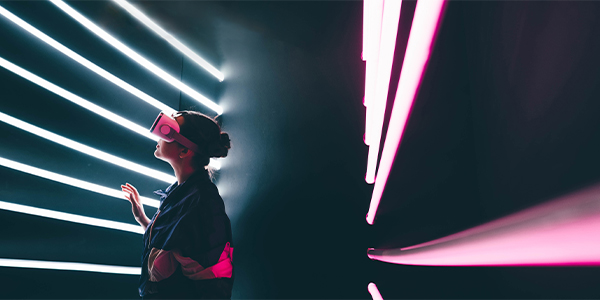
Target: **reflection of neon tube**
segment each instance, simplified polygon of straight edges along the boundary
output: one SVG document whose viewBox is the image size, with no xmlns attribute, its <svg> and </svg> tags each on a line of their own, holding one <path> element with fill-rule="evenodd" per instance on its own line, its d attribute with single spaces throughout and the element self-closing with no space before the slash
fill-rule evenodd
<svg viewBox="0 0 600 300">
<path fill-rule="evenodd" d="M 94 64 L 48 36 L 0 6 L 0 14 L 46 43 L 77 62 L 123 89 L 157 108 L 170 114 L 175 111 L 175 110 L 166 105 L 132 86 L 117 77 Z"/>
<path fill-rule="evenodd" d="M 70 148 L 105 161 L 110 163 L 130 170 L 171 184 L 177 180 L 174 176 L 161 172 L 152 169 L 129 161 L 104 152 L 82 144 L 40 128 L 0 112 L 0 121 L 4 122 L 41 137 Z"/>
<path fill-rule="evenodd" d="M 368 290 L 371 295 L 373 300 L 383 300 L 383 299 L 375 283 L 371 282 L 368 286 Z"/>
<path fill-rule="evenodd" d="M 55 219 L 71 222 L 95 226 L 131 232 L 141 234 L 145 233 L 144 232 L 140 225 L 135 225 L 119 222 L 88 217 L 67 213 L 27 206 L 0 201 L 0 209 L 33 215 Z"/>
<path fill-rule="evenodd" d="M 140 11 L 130 4 L 124 0 L 113 0 L 115 2 L 132 15 L 157 34 L 162 38 L 168 42 L 177 49 L 207 71 L 214 76 L 220 80 L 218 81 L 223 81 L 224 77 L 222 73 L 199 56 L 194 52 L 187 47 L 174 37 L 168 33 Z"/>
<path fill-rule="evenodd" d="M 0 258 L 0 267 L 34 268 L 37 269 L 66 270 L 73 271 L 82 271 L 106 273 L 132 275 L 141 275 L 141 268 L 137 267 L 116 266 L 110 265 L 90 264 L 86 263 L 64 262 L 44 261 L 34 260 L 12 259 L 4 259 Z"/>
<path fill-rule="evenodd" d="M 151 134 L 148 129 L 134 123 L 101 107 L 86 100 L 63 89 L 29 72 L 7 61 L 0 57 L 0 65 L 10 71 L 44 88 L 70 101 L 110 120 L 135 132 L 158 142 L 158 137 Z"/>
<path fill-rule="evenodd" d="M 369 250 L 369 258 L 392 263 L 414 265 L 453 266 L 600 266 L 600 252 L 597 247 L 600 236 L 600 185 L 514 214 L 437 240 L 401 249 L 381 250 Z"/>
<path fill-rule="evenodd" d="M 0 157 L 0 165 L 26 173 L 44 178 L 90 191 L 124 200 L 126 200 L 122 191 L 120 190 L 112 189 L 102 186 L 84 181 L 59 174 L 34 167 L 20 163 Z M 160 201 L 145 197 L 140 197 L 141 202 L 145 205 L 147 205 L 158 208 Z"/>
<path fill-rule="evenodd" d="M 219 115 L 223 113 L 223 109 L 218 105 L 212 101 L 191 88 L 167 73 L 113 37 L 62 1 L 58 0 L 51 0 L 51 2 L 95 34 L 151 72 L 158 76 L 162 79 L 209 108 L 214 111 Z"/>
<path fill-rule="evenodd" d="M 376 212 L 396 154 L 408 117 L 409 112 L 416 95 L 433 43 L 435 31 L 439 22 L 444 4 L 444 0 L 418 0 L 416 7 L 408 43 L 396 94 L 383 150 L 367 218 L 368 224 L 373 224 Z M 372 157 L 370 148 L 368 156 Z"/>
<path fill-rule="evenodd" d="M 367 112 L 367 122 L 373 123 L 367 126 L 371 132 L 366 134 L 369 147 L 366 180 L 369 184 L 375 182 L 375 174 L 383 124 L 392 66 L 395 48 L 398 27 L 402 1 L 400 0 L 384 0 L 379 50 L 377 61 L 377 72 L 374 97 L 370 100 Z"/>
</svg>

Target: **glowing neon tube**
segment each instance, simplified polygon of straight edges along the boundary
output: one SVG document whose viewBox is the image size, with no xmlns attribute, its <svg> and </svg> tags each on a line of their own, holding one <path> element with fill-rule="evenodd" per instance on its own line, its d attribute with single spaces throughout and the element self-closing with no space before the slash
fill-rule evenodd
<svg viewBox="0 0 600 300">
<path fill-rule="evenodd" d="M 172 183 L 177 181 L 176 177 L 129 161 L 82 144 L 45 130 L 0 112 L 0 121 L 4 122 L 11 125 L 41 137 L 54 142 L 78 151 L 105 161 L 110 163 L 130 170 L 168 183 Z"/>
<path fill-rule="evenodd" d="M 0 14 L 36 37 L 85 67 L 106 79 L 130 93 L 160 110 L 170 114 L 175 111 L 175 110 L 141 91 L 96 65 L 43 33 L 37 29 L 13 14 L 4 8 L 0 6 Z"/>
<path fill-rule="evenodd" d="M 387 132 L 379 168 L 376 179 L 369 209 L 366 219 L 369 224 L 373 224 L 376 212 L 396 154 L 407 120 L 427 63 L 438 23 L 441 17 L 444 5 L 444 0 L 419 0 L 417 4 L 401 72 L 390 121 Z M 371 155 L 371 149 L 369 149 L 369 164 L 376 164 L 376 155 Z"/>
<path fill-rule="evenodd" d="M 382 250 L 371 249 L 368 253 L 369 258 L 388 262 L 409 265 L 452 266 L 600 266 L 600 252 L 597 247 L 600 236 L 600 184 L 594 187 L 523 211 L 471 229 L 436 240 L 422 244 L 400 249 Z"/>
<path fill-rule="evenodd" d="M 124 196 L 123 192 L 121 190 L 111 189 L 106 187 L 81 180 L 59 174 L 27 165 L 0 157 L 0 165 L 9 168 L 26 173 L 79 188 L 90 191 L 128 201 Z M 158 208 L 160 203 L 159 201 L 149 198 L 140 196 L 142 204 Z"/>
<path fill-rule="evenodd" d="M 395 48 L 402 1 L 400 0 L 385 0 L 383 8 L 383 17 L 381 27 L 381 35 L 380 44 L 377 62 L 378 63 L 374 97 L 372 99 L 367 110 L 367 121 L 373 124 L 365 126 L 372 132 L 366 134 L 366 139 L 369 146 L 367 170 L 365 180 L 369 183 L 374 183 L 375 179 L 375 173 L 379 151 L 385 112 Z"/>
<path fill-rule="evenodd" d="M 124 127 L 148 138 L 157 142 L 159 138 L 150 133 L 148 129 L 134 123 L 99 106 L 90 102 L 59 87 L 7 61 L 0 57 L 0 65 L 10 71 L 46 89 L 66 99 L 91 111 Z M 162 173 L 159 174 L 151 169 L 146 168 L 145 171 L 152 170 L 148 175 L 153 177 L 155 176 L 159 177 L 163 181 L 168 179 L 169 184 L 175 182 L 174 181 L 172 176 Z M 211 165 L 217 169 L 220 169 L 220 163 L 213 159 L 211 159 Z M 135 167 L 128 163 L 124 163 L 130 167 Z M 38 130 L 44 130 L 42 129 L 36 127 Z M 105 158 L 107 157 L 103 155 L 99 155 Z M 166 178 L 164 175 L 171 176 Z M 125 162 L 124 160 L 119 162 Z"/>
<path fill-rule="evenodd" d="M 365 86 L 365 91 L 364 102 L 365 106 L 369 106 L 373 97 L 375 92 L 374 90 L 376 85 L 378 60 L 381 31 L 381 25 L 383 14 L 383 0 L 372 0 L 369 7 L 370 11 L 369 22 L 368 26 L 370 28 L 368 37 L 369 41 L 367 52 Z"/>
<path fill-rule="evenodd" d="M 65 270 L 72 271 L 81 271 L 105 273 L 131 275 L 141 275 L 141 268 L 137 267 L 107 265 L 83 263 L 67 262 L 45 261 L 36 260 L 14 259 L 10 259 L 0 258 L 0 267 L 32 268 L 37 269 Z"/>
<path fill-rule="evenodd" d="M 371 295 L 373 300 L 383 300 L 383 299 L 375 283 L 371 282 L 368 286 L 368 290 Z"/>
<path fill-rule="evenodd" d="M 83 216 L 34 207 L 0 201 L 0 209 L 32 215 L 44 217 L 77 223 L 119 230 L 141 234 L 145 233 L 144 232 L 141 226 L 119 222 Z"/>
<path fill-rule="evenodd" d="M 225 80 L 222 73 L 187 47 L 174 37 L 168 33 L 131 4 L 124 0 L 113 0 L 119 5 L 153 31 L 158 35 L 195 62 L 215 77 L 221 81 Z"/>
<path fill-rule="evenodd" d="M 363 38 L 362 53 L 361 57 L 363 61 L 367 61 L 368 59 L 369 35 L 369 29 L 370 5 L 371 1 L 369 0 L 364 0 L 363 3 Z"/>
<path fill-rule="evenodd" d="M 53 84 L 23 69 L 0 57 L 0 66 L 44 88 L 72 102 L 89 110 L 110 120 L 135 132 L 153 140 L 158 142 L 158 137 L 151 134 L 148 129 L 134 123 L 97 105 L 90 102 Z"/>
<path fill-rule="evenodd" d="M 191 88 L 167 73 L 163 70 L 122 43 L 113 37 L 62 1 L 58 0 L 51 0 L 51 2 L 88 29 L 101 38 L 148 70 L 158 76 L 162 79 L 217 113 L 219 115 L 223 114 L 223 109 L 211 100 Z"/>
</svg>

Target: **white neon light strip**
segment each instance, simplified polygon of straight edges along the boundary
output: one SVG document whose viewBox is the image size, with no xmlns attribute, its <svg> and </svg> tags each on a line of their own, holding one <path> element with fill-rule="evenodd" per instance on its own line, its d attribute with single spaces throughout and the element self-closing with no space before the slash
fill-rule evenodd
<svg viewBox="0 0 600 300">
<path fill-rule="evenodd" d="M 211 100 L 191 88 L 167 73 L 113 37 L 62 1 L 58 0 L 51 0 L 51 2 L 95 34 L 132 59 L 173 86 L 179 89 L 184 93 L 190 96 L 202 104 L 206 106 L 220 115 L 223 113 L 223 109 Z"/>
<path fill-rule="evenodd" d="M 0 66 L 58 95 L 97 114 L 102 116 L 137 133 L 157 142 L 159 138 L 150 133 L 148 129 L 134 123 L 103 108 L 65 90 L 29 72 L 0 57 Z M 211 158 L 211 165 L 217 169 L 220 169 L 220 164 Z M 159 176 L 164 180 L 168 178 L 155 172 L 158 171 L 152 171 L 150 177 Z M 169 183 L 173 183 L 172 177 L 169 177 Z M 134 165 L 128 164 L 124 164 L 131 167 Z"/>
<path fill-rule="evenodd" d="M 108 119 L 133 131 L 149 138 L 158 142 L 158 137 L 151 134 L 148 129 L 134 123 L 99 106 L 88 101 L 53 84 L 23 69 L 0 57 L 0 66 L 56 94 L 66 99 L 91 111 Z"/>
<path fill-rule="evenodd" d="M 93 272 L 117 274 L 132 275 L 141 275 L 141 268 L 137 267 L 132 267 L 108 265 L 81 263 L 67 262 L 45 261 L 34 260 L 14 259 L 10 259 L 0 258 L 0 267 L 9 267 L 26 268 L 43 269 L 60 270 Z"/>
<path fill-rule="evenodd" d="M 416 96 L 418 89 L 433 43 L 436 28 L 441 16 L 445 0 L 419 0 L 417 4 L 401 72 L 397 90 L 380 163 L 367 217 L 367 222 L 372 225 L 386 183 L 404 130 L 412 104 Z"/>
<path fill-rule="evenodd" d="M 367 111 L 372 114 L 367 121 L 374 122 L 369 126 L 365 126 L 373 132 L 366 134 L 369 147 L 367 169 L 365 178 L 368 184 L 374 183 L 375 179 L 375 174 L 380 145 L 385 112 L 395 48 L 402 0 L 385 0 L 383 8 L 383 18 L 381 28 L 381 35 L 380 44 L 377 62 L 378 62 L 375 90 L 374 96 Z"/>
<path fill-rule="evenodd" d="M 40 128 L 0 112 L 0 121 L 4 122 L 11 125 L 41 137 L 54 142 L 78 151 L 105 161 L 110 163 L 153 178 L 169 183 L 177 181 L 176 177 L 132 162 L 101 151 L 74 141 Z"/>
<path fill-rule="evenodd" d="M 4 8 L 0 6 L 0 14 L 41 40 L 77 62 L 123 89 L 162 111 L 164 111 L 170 114 L 176 111 L 173 109 L 154 98 L 146 94 L 103 69 L 61 44 L 43 33 L 37 29 L 16 16 Z"/>
<path fill-rule="evenodd" d="M 371 295 L 373 300 L 383 300 L 383 299 L 375 283 L 372 282 L 368 284 L 368 290 Z"/>
<path fill-rule="evenodd" d="M 178 40 L 155 23 L 149 18 L 136 8 L 134 6 L 123 0 L 113 0 L 124 9 L 165 40 L 199 65 L 215 77 L 221 81 L 225 80 L 222 73 Z"/>
<path fill-rule="evenodd" d="M 124 194 L 121 190 L 111 189 L 106 187 L 81 180 L 59 174 L 27 165 L 0 157 L 0 165 L 26 173 L 44 178 L 86 190 L 128 201 L 125 198 Z M 158 208 L 160 201 L 145 197 L 140 197 L 140 199 L 143 204 Z"/>
<path fill-rule="evenodd" d="M 140 225 L 135 225 L 119 222 L 83 216 L 34 207 L 0 201 L 0 209 L 32 215 L 44 217 L 77 223 L 125 231 L 141 234 L 145 233 L 144 232 Z"/>
</svg>

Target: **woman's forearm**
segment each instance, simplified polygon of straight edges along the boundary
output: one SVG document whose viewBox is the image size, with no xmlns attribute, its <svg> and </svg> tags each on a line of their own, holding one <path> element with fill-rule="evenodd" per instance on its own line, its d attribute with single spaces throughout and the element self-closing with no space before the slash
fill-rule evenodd
<svg viewBox="0 0 600 300">
<path fill-rule="evenodd" d="M 142 217 L 143 218 L 136 221 L 140 224 L 144 231 L 146 231 L 146 229 L 150 223 L 151 221 L 148 217 L 144 216 Z"/>
</svg>

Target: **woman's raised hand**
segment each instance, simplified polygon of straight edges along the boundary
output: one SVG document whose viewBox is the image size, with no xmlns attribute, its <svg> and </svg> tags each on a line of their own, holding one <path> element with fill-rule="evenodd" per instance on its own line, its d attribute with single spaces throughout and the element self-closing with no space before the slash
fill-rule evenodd
<svg viewBox="0 0 600 300">
<path fill-rule="evenodd" d="M 125 194 L 124 193 L 124 197 L 131 202 L 132 206 L 132 212 L 137 222 L 145 228 L 148 223 L 148 219 L 144 211 L 143 206 L 140 200 L 139 194 L 136 188 L 127 182 L 126 185 L 121 185 L 122 190 Z"/>
</svg>

